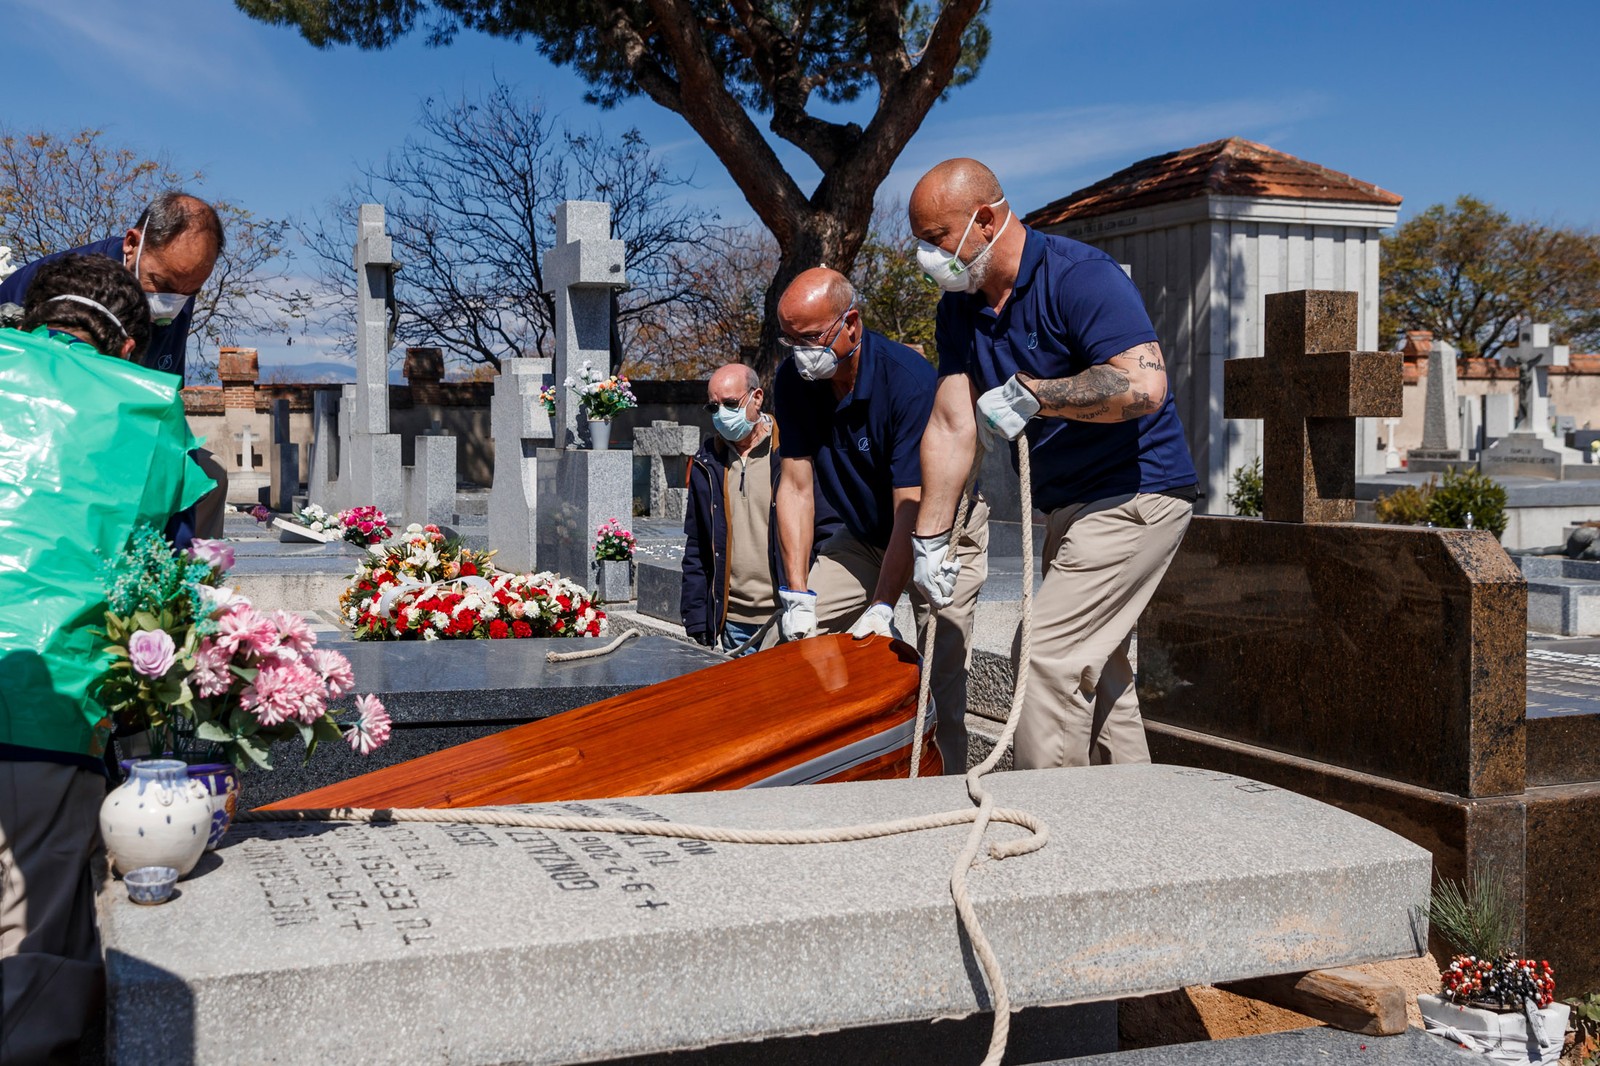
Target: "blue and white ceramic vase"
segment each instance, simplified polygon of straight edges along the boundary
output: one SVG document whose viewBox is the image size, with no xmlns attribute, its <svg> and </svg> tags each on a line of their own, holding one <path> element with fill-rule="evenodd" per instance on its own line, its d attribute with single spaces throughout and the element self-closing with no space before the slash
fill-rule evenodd
<svg viewBox="0 0 1600 1066">
<path fill-rule="evenodd" d="M 212 826 L 213 804 L 205 785 L 189 776 L 188 764 L 176 759 L 149 759 L 133 762 L 126 781 L 108 795 L 101 808 L 100 826 L 110 861 L 121 874 L 146 866 L 176 867 L 181 878 L 192 870 L 206 848 Z"/>
</svg>

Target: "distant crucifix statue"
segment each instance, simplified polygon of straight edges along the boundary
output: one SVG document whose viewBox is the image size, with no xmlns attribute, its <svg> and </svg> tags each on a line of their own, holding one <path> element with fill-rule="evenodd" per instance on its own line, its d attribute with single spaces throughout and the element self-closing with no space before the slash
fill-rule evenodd
<svg viewBox="0 0 1600 1066">
<path fill-rule="evenodd" d="M 1339 522 L 1353 519 L 1357 417 L 1400 417 L 1402 413 L 1402 355 L 1397 352 L 1354 352 L 1358 339 L 1359 296 L 1356 292 L 1303 290 L 1266 295 L 1264 358 L 1228 359 L 1224 365 L 1224 415 L 1229 418 L 1260 418 L 1264 420 L 1263 498 L 1265 519 L 1284 522 Z"/>
<path fill-rule="evenodd" d="M 1565 345 L 1551 345 L 1549 324 L 1524 322 L 1519 324 L 1518 346 L 1503 349 L 1503 358 L 1515 364 L 1518 370 L 1518 412 L 1515 427 L 1516 432 L 1530 432 L 1542 437 L 1550 436 L 1547 374 L 1551 366 L 1568 366 L 1570 349 Z"/>
</svg>

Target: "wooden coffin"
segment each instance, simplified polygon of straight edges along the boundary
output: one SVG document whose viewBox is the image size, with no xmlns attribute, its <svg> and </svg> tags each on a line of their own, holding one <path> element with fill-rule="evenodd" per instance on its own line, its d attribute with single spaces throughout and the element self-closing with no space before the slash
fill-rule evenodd
<svg viewBox="0 0 1600 1066">
<path fill-rule="evenodd" d="M 858 641 L 843 635 L 826 635 L 782 645 L 267 805 L 264 809 L 471 807 L 908 776 L 918 683 L 918 655 L 909 644 L 876 636 Z M 942 771 L 930 721 L 927 725 L 920 774 L 933 775 Z"/>
</svg>

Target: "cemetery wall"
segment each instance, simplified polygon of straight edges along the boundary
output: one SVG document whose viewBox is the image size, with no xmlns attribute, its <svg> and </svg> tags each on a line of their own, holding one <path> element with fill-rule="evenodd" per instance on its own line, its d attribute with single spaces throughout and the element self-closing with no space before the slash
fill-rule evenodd
<svg viewBox="0 0 1600 1066">
<path fill-rule="evenodd" d="M 254 439 L 254 469 L 260 474 L 270 474 L 271 408 L 278 399 L 288 400 L 291 438 L 299 447 L 300 481 L 309 483 L 313 398 L 318 391 L 338 395 L 341 383 L 257 382 L 243 371 L 222 386 L 190 386 L 183 390 L 184 407 L 195 436 L 205 439 L 231 473 L 238 468 L 239 446 L 226 447 L 247 424 Z M 415 439 L 438 423 L 440 432 L 457 437 L 458 478 L 466 484 L 486 487 L 493 483 L 494 447 L 490 426 L 490 402 L 494 382 L 453 382 L 427 378 L 389 387 L 390 428 L 402 437 L 402 462 L 414 463 Z M 710 421 L 700 406 L 705 402 L 705 381 L 634 381 L 632 386 L 641 404 L 614 419 L 612 440 L 615 447 L 631 447 L 634 428 L 660 419 L 696 426 L 702 436 L 711 433 Z"/>
</svg>

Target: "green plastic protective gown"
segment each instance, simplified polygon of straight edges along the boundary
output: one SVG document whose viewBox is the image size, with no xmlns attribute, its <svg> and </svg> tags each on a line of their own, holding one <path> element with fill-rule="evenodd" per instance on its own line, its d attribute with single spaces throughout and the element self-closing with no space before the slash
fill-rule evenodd
<svg viewBox="0 0 1600 1066">
<path fill-rule="evenodd" d="M 92 346 L 42 328 L 30 333 L 0 328 L 0 743 L 94 757 L 102 752 L 110 723 L 89 692 L 111 662 L 91 629 L 102 624 L 106 605 L 100 564 L 123 551 L 131 531 L 143 521 L 162 529 L 172 514 L 192 504 L 215 484 L 187 455 L 197 445 L 185 421 L 178 377 L 99 354 Z"/>
</svg>

